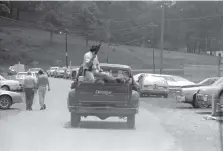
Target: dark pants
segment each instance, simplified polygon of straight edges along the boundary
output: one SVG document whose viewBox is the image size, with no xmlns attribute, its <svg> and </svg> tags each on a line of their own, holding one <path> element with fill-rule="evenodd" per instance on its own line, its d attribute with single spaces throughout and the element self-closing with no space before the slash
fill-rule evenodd
<svg viewBox="0 0 224 151">
<path fill-rule="evenodd" d="M 26 104 L 26 108 L 29 109 L 31 108 L 33 104 L 34 94 L 34 89 L 32 88 L 25 88 L 25 92 Z"/>
</svg>

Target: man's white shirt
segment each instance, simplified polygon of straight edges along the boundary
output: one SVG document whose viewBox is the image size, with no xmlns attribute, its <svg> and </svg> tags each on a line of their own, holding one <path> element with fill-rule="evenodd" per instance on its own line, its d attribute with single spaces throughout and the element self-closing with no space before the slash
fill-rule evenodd
<svg viewBox="0 0 224 151">
<path fill-rule="evenodd" d="M 88 51 L 90 52 L 87 52 L 84 56 L 83 63 L 84 69 L 88 69 L 89 68 L 86 64 L 90 61 L 93 56 L 92 52 Z M 98 57 L 96 56 L 93 61 L 93 67 L 92 65 L 93 70 L 98 69 L 99 68 L 99 64 Z"/>
</svg>

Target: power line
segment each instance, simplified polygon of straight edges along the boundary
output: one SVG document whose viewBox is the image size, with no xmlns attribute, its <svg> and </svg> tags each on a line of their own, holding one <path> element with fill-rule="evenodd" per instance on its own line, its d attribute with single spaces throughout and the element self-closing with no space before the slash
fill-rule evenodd
<svg viewBox="0 0 224 151">
<path fill-rule="evenodd" d="M 150 32 L 149 34 L 148 34 L 136 39 L 123 43 L 120 44 L 128 44 L 139 40 L 142 39 L 147 36 L 151 34 Z"/>
<path fill-rule="evenodd" d="M 167 18 L 169 19 L 163 19 L 166 20 L 172 20 L 170 21 L 175 20 L 193 20 L 198 19 L 211 18 L 218 17 L 222 17 L 222 15 L 214 15 L 212 16 L 205 16 L 201 17 L 189 18 L 175 18 L 173 19 L 169 18 L 171 19 Z"/>
</svg>

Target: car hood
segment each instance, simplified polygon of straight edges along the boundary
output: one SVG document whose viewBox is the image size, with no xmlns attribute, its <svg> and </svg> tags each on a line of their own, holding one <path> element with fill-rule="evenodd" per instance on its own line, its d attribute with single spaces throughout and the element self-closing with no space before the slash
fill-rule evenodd
<svg viewBox="0 0 224 151">
<path fill-rule="evenodd" d="M 183 94 L 187 94 L 196 93 L 199 89 L 203 87 L 204 86 L 195 86 L 193 87 L 182 87 L 181 90 Z"/>
<path fill-rule="evenodd" d="M 19 84 L 19 82 L 15 80 L 2 80 L 4 81 L 0 81 L 1 84 Z"/>
<path fill-rule="evenodd" d="M 218 93 L 221 89 L 223 87 L 215 86 L 206 86 L 202 87 L 198 90 L 200 90 L 199 93 L 202 94 L 206 94 L 210 95 Z"/>
<path fill-rule="evenodd" d="M 20 93 L 9 91 L 4 90 L 0 89 L 0 95 L 6 94 L 12 96 L 20 95 Z"/>
<path fill-rule="evenodd" d="M 190 85 L 194 85 L 195 83 L 188 81 L 176 81 L 178 82 L 167 81 L 168 85 L 172 87 L 180 87 Z"/>
</svg>

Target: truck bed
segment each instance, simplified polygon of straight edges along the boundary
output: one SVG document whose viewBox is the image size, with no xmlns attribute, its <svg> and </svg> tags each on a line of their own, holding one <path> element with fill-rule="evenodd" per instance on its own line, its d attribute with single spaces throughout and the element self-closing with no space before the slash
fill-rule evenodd
<svg viewBox="0 0 224 151">
<path fill-rule="evenodd" d="M 127 104 L 131 96 L 131 89 L 130 85 L 126 84 L 113 84 L 115 83 L 107 84 L 101 84 L 85 83 L 85 84 L 78 85 L 80 86 L 76 89 L 76 101 L 78 101 L 77 103 L 85 105 L 94 105 L 101 106 L 108 105 Z"/>
</svg>

